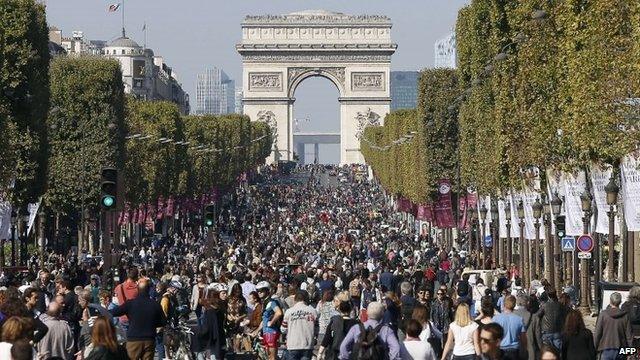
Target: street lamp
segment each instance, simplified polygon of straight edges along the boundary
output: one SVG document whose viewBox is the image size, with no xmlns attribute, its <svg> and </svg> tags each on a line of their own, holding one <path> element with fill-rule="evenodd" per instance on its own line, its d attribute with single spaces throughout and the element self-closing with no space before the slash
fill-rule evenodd
<svg viewBox="0 0 640 360">
<path fill-rule="evenodd" d="M 479 252 L 478 255 L 478 259 L 480 259 L 480 267 L 484 269 L 485 261 L 485 239 L 484 241 L 485 235 L 485 224 L 486 218 L 488 211 L 485 204 L 483 203 L 480 209 L 481 225 L 481 232 L 480 245 L 479 250 L 481 250 L 481 256 Z"/>
<path fill-rule="evenodd" d="M 492 253 L 492 264 L 495 269 L 499 263 L 503 263 L 501 257 L 504 251 L 501 247 L 501 243 L 500 241 L 498 232 L 499 228 L 499 213 L 496 198 L 496 201 L 493 201 L 491 205 L 492 225 Z"/>
<path fill-rule="evenodd" d="M 18 212 L 14 208 L 11 213 L 11 230 L 12 234 L 11 243 L 11 266 L 15 266 L 16 264 L 16 256 L 15 249 L 16 235 L 17 229 L 16 229 L 18 217 Z"/>
<path fill-rule="evenodd" d="M 540 248 L 540 219 L 542 215 L 543 206 L 538 197 L 532 205 L 533 216 L 535 220 L 534 225 L 535 235 L 534 246 L 532 247 L 533 251 L 530 250 L 530 254 L 532 254 L 534 258 L 534 271 L 530 271 L 530 280 L 533 276 L 533 274 L 539 274 L 540 270 L 540 256 L 539 252 Z"/>
<path fill-rule="evenodd" d="M 508 269 L 511 266 L 512 260 L 512 251 L 513 251 L 511 235 L 511 205 L 510 200 L 505 202 L 505 207 L 506 229 L 507 252 L 506 256 L 507 258 L 506 263 Z"/>
<path fill-rule="evenodd" d="M 614 229 L 615 213 L 614 206 L 617 202 L 618 195 L 619 191 L 619 187 L 616 183 L 614 175 L 614 171 L 612 170 L 611 176 L 608 184 L 605 186 L 606 198 L 607 203 L 610 207 L 608 212 L 609 220 L 608 242 L 609 254 L 607 266 L 608 268 L 608 281 L 614 282 L 614 264 L 613 260 L 614 254 Z"/>
<path fill-rule="evenodd" d="M 589 303 L 589 297 L 590 291 L 589 284 L 590 274 L 589 263 L 587 259 L 581 259 L 580 264 L 581 279 L 580 286 L 580 311 L 586 315 L 590 313 Z M 584 191 L 580 197 L 581 201 L 581 207 L 584 214 L 583 221 L 583 234 L 589 234 L 590 220 L 592 208 L 592 198 L 589 191 L 586 187 Z"/>
<path fill-rule="evenodd" d="M 519 235 L 519 268 L 520 274 L 522 279 L 525 284 L 527 283 L 527 271 L 525 271 L 525 267 L 528 267 L 528 261 L 526 251 L 524 244 L 524 228 L 525 224 L 524 219 L 525 215 L 524 210 L 524 206 L 522 200 L 520 200 L 517 206 L 517 214 L 519 221 L 520 234 Z"/>
<path fill-rule="evenodd" d="M 553 247 L 554 259 L 554 280 L 556 292 L 560 293 L 562 286 L 560 278 L 561 262 L 561 258 L 560 243 L 561 239 L 557 237 L 557 231 L 554 235 L 554 243 Z M 553 197 L 550 202 L 550 206 L 553 217 L 553 220 L 556 225 L 556 227 L 558 223 L 556 218 L 560 215 L 562 204 L 562 200 L 558 195 L 557 191 L 555 191 Z"/>
<path fill-rule="evenodd" d="M 544 253 L 544 276 L 549 282 L 551 286 L 555 288 L 555 280 L 553 275 L 554 273 L 553 269 L 554 265 L 553 252 L 553 238 L 551 230 L 551 226 L 552 212 L 551 205 L 548 197 L 543 193 L 542 202 L 543 209 L 543 213 L 542 217 L 545 228 Z"/>
</svg>

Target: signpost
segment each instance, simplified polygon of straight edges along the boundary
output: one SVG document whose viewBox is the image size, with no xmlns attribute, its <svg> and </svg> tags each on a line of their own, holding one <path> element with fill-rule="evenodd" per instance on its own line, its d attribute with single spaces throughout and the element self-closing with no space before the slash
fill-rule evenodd
<svg viewBox="0 0 640 360">
<path fill-rule="evenodd" d="M 572 252 L 575 251 L 575 241 L 574 237 L 570 236 L 569 236 L 562 238 L 561 243 L 562 247 L 562 251 L 568 252 Z"/>
<path fill-rule="evenodd" d="M 485 247 L 491 247 L 493 242 L 491 234 L 484 237 Z"/>
<path fill-rule="evenodd" d="M 593 249 L 594 247 L 594 243 L 593 238 L 588 234 L 584 234 L 586 235 L 581 235 L 577 240 L 577 249 L 581 252 L 586 252 L 590 253 Z"/>
</svg>

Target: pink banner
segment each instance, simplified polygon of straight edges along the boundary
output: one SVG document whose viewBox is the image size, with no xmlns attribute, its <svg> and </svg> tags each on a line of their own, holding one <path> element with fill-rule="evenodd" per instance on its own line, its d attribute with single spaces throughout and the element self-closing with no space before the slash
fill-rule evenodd
<svg viewBox="0 0 640 360">
<path fill-rule="evenodd" d="M 459 199 L 459 209 L 461 217 L 459 220 L 458 228 L 465 230 L 469 230 L 470 226 L 471 213 L 476 208 L 477 204 L 477 196 L 474 192 L 473 194 L 467 194 Z"/>
<path fill-rule="evenodd" d="M 442 179 L 438 181 L 438 190 L 439 196 L 438 200 L 434 205 L 435 220 L 437 228 L 451 228 L 455 226 L 454 216 L 452 210 L 451 187 L 450 180 L 446 179 Z"/>
<path fill-rule="evenodd" d="M 174 216 L 174 213 L 175 201 L 173 197 L 174 196 L 170 196 L 167 202 L 167 205 L 165 211 L 165 215 L 170 218 Z"/>
<path fill-rule="evenodd" d="M 427 221 L 427 205 L 423 204 L 419 205 L 418 204 L 416 219 L 422 221 Z"/>
</svg>

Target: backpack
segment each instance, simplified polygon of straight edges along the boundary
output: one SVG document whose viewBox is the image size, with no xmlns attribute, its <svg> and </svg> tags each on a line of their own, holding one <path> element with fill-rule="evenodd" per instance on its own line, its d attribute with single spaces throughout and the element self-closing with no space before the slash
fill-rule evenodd
<svg viewBox="0 0 640 360">
<path fill-rule="evenodd" d="M 354 344 L 350 357 L 353 360 L 384 360 L 388 359 L 388 350 L 378 335 L 384 324 L 381 323 L 374 328 L 365 328 L 363 324 L 359 322 L 360 333 L 357 340 Z"/>
<path fill-rule="evenodd" d="M 337 315 L 332 322 L 330 330 L 333 336 L 333 340 L 331 348 L 337 354 L 340 350 L 340 346 L 350 328 L 357 322 L 353 319 L 344 319 L 341 315 Z"/>
</svg>

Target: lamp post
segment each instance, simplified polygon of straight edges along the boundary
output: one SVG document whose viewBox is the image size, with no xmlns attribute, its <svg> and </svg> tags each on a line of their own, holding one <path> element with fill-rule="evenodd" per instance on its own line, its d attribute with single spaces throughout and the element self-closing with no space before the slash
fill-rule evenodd
<svg viewBox="0 0 640 360">
<path fill-rule="evenodd" d="M 505 207 L 506 229 L 506 239 L 507 245 L 506 256 L 506 260 L 505 262 L 508 269 L 510 267 L 513 260 L 512 256 L 513 246 L 512 248 L 511 229 L 510 225 L 511 221 L 511 206 L 510 201 L 505 202 Z"/>
<path fill-rule="evenodd" d="M 581 259 L 580 264 L 580 271 L 581 275 L 580 284 L 580 311 L 586 315 L 590 313 L 589 300 L 590 289 L 589 285 L 590 275 L 589 263 L 587 259 Z M 583 234 L 589 234 L 591 211 L 592 213 L 592 198 L 588 189 L 586 189 L 580 197 L 581 201 L 581 207 L 584 215 L 583 218 Z"/>
<path fill-rule="evenodd" d="M 494 269 L 499 267 L 497 266 L 502 263 L 501 259 L 501 255 L 503 255 L 503 250 L 501 247 L 501 242 L 499 238 L 499 213 L 496 198 L 496 201 L 493 201 L 491 205 L 492 225 L 492 264 Z"/>
<path fill-rule="evenodd" d="M 527 280 L 528 276 L 528 264 L 530 260 L 528 257 L 528 252 L 525 246 L 524 241 L 524 228 L 525 224 L 524 219 L 524 206 L 522 200 L 520 200 L 517 207 L 517 213 L 519 221 L 520 232 L 519 237 L 519 262 L 520 264 L 519 269 L 521 276 L 523 280 L 523 285 L 528 286 Z"/>
<path fill-rule="evenodd" d="M 544 211 L 543 216 L 543 223 L 545 227 L 544 254 L 544 278 L 548 280 L 552 287 L 555 288 L 554 270 L 553 247 L 553 237 L 550 224 L 551 226 L 552 212 L 551 205 L 549 199 L 545 196 L 543 199 L 543 207 Z"/>
<path fill-rule="evenodd" d="M 605 187 L 606 197 L 607 203 L 609 206 L 608 216 L 609 216 L 608 246 L 609 250 L 609 255 L 607 264 L 608 270 L 608 281 L 613 282 L 614 280 L 614 260 L 613 262 L 614 254 L 614 231 L 615 211 L 614 206 L 616 205 L 619 191 L 619 187 L 616 183 L 614 175 L 614 171 L 612 171 L 611 177 L 608 184 Z"/>
<path fill-rule="evenodd" d="M 535 234 L 535 241 L 533 247 L 531 247 L 534 260 L 534 271 L 530 271 L 530 279 L 532 279 L 534 274 L 540 274 L 540 225 L 541 227 L 540 219 L 542 215 L 543 206 L 539 199 L 535 199 L 537 200 L 532 204 L 533 216 L 535 220 L 534 224 Z"/>
<path fill-rule="evenodd" d="M 15 266 L 16 264 L 16 250 L 15 252 L 17 225 L 18 215 L 17 211 L 13 208 L 11 215 L 11 230 L 12 234 L 11 241 L 11 266 Z"/>
<path fill-rule="evenodd" d="M 480 264 L 480 268 L 484 269 L 485 265 L 485 244 L 484 240 L 485 236 L 485 225 L 486 217 L 488 210 L 485 205 L 483 203 L 480 209 L 481 225 L 481 234 L 480 243 L 481 247 L 477 250 L 481 250 L 482 251 L 478 253 L 478 257 Z"/>
<path fill-rule="evenodd" d="M 561 260 L 560 241 L 562 240 L 557 237 L 557 232 L 553 236 L 553 246 L 554 268 L 554 274 L 553 274 L 556 292 L 560 293 L 562 289 L 561 274 L 560 275 L 561 267 Z M 553 217 L 553 220 L 557 227 L 557 218 L 560 214 L 561 208 L 563 203 L 559 196 L 557 192 L 555 192 L 551 201 L 550 202 L 550 206 Z"/>
</svg>

